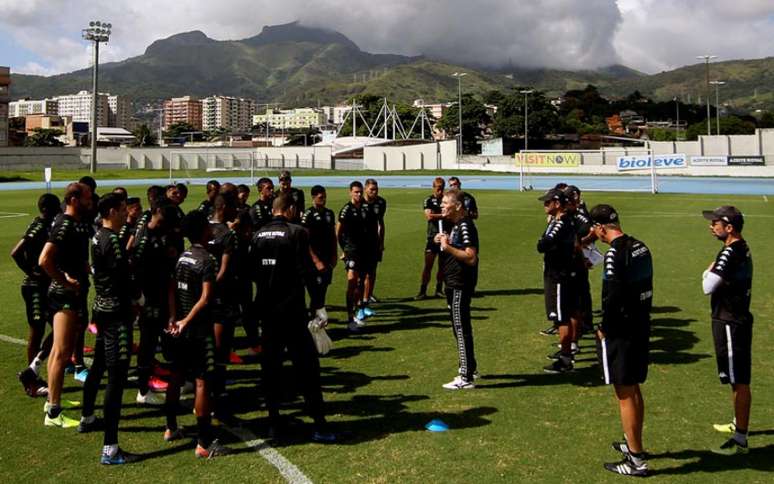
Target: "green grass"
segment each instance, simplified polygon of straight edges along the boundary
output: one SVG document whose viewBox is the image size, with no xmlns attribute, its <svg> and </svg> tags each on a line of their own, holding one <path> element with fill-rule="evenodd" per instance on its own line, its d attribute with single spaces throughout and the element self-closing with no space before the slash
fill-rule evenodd
<svg viewBox="0 0 774 484">
<path fill-rule="evenodd" d="M 383 300 L 363 336 L 346 337 L 341 323 L 332 323 L 333 352 L 320 360 L 327 410 L 335 430 L 349 433 L 349 439 L 335 446 L 313 445 L 298 438 L 278 446 L 279 451 L 316 482 L 619 482 L 619 477 L 605 472 L 600 463 L 618 458 L 608 444 L 622 435 L 611 387 L 602 386 L 589 340 L 583 340 L 576 373 L 565 376 L 542 373 L 555 340 L 537 334 L 545 326 L 540 258 L 534 244 L 544 227 L 542 209 L 534 194 L 490 191 L 476 193 L 482 216 L 478 224 L 481 240 L 480 298 L 474 299 L 473 314 L 476 350 L 482 377 L 476 390 L 454 393 L 440 387 L 456 373 L 456 351 L 443 300 L 435 299 L 419 302 L 410 301 L 418 286 L 425 227 L 420 208 L 425 192 L 418 190 L 382 190 L 388 202 L 386 258 L 380 268 L 376 294 Z M 759 197 L 734 197 L 592 193 L 587 203 L 610 202 L 620 211 L 625 230 L 649 244 L 656 264 L 651 373 L 643 389 L 646 402 L 645 441 L 657 482 L 770 482 L 774 461 L 774 372 L 764 351 L 774 346 L 774 335 L 767 329 L 774 314 L 772 295 L 773 255 L 767 248 L 773 234 L 771 208 Z M 127 389 L 120 438 L 123 448 L 154 456 L 136 466 L 108 468 L 97 465 L 102 436 L 43 428 L 42 401 L 24 396 L 14 374 L 24 365 L 24 348 L 0 340 L 0 377 L 1 421 L 0 475 L 5 482 L 37 481 L 82 482 L 86 475 L 93 481 L 161 481 L 282 482 L 281 476 L 258 453 L 249 451 L 210 462 L 195 462 L 190 446 L 164 444 L 161 437 L 164 420 L 159 412 L 134 406 L 135 389 Z M 724 439 L 710 425 L 731 419 L 730 390 L 717 382 L 710 328 L 708 299 L 701 294 L 700 277 L 720 246 L 709 234 L 699 210 L 733 202 L 749 217 L 745 230 L 756 264 L 752 309 L 756 319 L 753 360 L 753 406 L 749 457 L 717 458 L 706 450 Z M 0 260 L 0 334 L 24 339 L 26 326 L 18 284 L 21 277 L 8 256 Z M 233 390 L 245 427 L 260 436 L 265 424 L 255 366 L 230 367 Z M 26 226 L 28 218 L 0 218 L 0 252 L 7 254 Z M 36 192 L 4 192 L 1 211 L 32 213 Z M 328 297 L 332 318 L 342 319 L 344 276 L 338 267 Z M 439 417 L 450 425 L 450 432 L 436 434 L 424 431 L 424 423 Z M 346 191 L 334 188 L 329 193 L 330 205 L 336 210 L 345 202 Z M 66 398 L 81 400 L 80 385 L 66 377 Z M 302 418 L 300 401 L 291 399 L 285 412 Z M 592 272 L 595 307 L 599 300 L 599 271 Z M 201 187 L 195 187 L 187 205 L 192 208 L 202 197 Z M 235 448 L 244 449 L 244 445 L 226 433 L 222 434 Z M 193 426 L 193 415 L 185 415 L 180 422 Z"/>
</svg>

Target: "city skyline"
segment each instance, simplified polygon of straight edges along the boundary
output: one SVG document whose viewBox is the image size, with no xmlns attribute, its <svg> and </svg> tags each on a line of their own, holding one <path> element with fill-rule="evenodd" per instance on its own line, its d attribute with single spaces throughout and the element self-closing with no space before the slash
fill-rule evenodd
<svg viewBox="0 0 774 484">
<path fill-rule="evenodd" d="M 290 0 L 281 4 L 232 0 L 212 4 L 194 0 L 170 2 L 162 9 L 175 15 L 158 15 L 160 3 L 141 0 L 100 5 L 83 2 L 82 8 L 72 9 L 72 1 L 0 0 L 0 5 L 7 14 L 0 21 L 0 58 L 16 73 L 51 75 L 89 67 L 89 45 L 80 39 L 80 30 L 95 18 L 113 22 L 113 36 L 102 52 L 103 62 L 117 61 L 141 54 L 151 42 L 183 31 L 200 30 L 216 40 L 236 40 L 257 35 L 263 26 L 300 20 L 302 24 L 338 30 L 368 52 L 419 55 L 461 64 L 506 65 L 533 68 L 546 67 L 572 70 L 596 68 L 619 63 L 650 74 L 694 63 L 697 53 L 712 52 L 721 60 L 774 56 L 774 47 L 764 41 L 774 33 L 774 4 L 760 0 L 742 0 L 732 3 L 716 0 L 616 0 L 509 2 L 494 0 L 471 2 L 431 0 L 418 5 L 406 0 L 388 0 L 376 5 L 360 3 L 354 5 L 340 0 L 322 0 L 312 12 L 302 1 Z"/>
</svg>

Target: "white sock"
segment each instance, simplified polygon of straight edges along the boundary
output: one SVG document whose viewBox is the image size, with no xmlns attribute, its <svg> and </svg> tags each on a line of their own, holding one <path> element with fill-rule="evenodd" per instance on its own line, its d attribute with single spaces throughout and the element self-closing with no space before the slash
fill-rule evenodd
<svg viewBox="0 0 774 484">
<path fill-rule="evenodd" d="M 40 358 L 37 355 L 30 364 L 29 367 L 37 376 L 39 373 L 40 367 L 42 362 Z"/>
<path fill-rule="evenodd" d="M 110 445 L 104 445 L 103 448 L 103 455 L 106 455 L 112 457 L 116 455 L 118 451 L 118 444 L 112 444 Z"/>
<path fill-rule="evenodd" d="M 94 423 L 96 419 L 95 415 L 91 415 L 89 416 L 83 416 L 81 417 L 80 422 L 86 424 L 90 424 Z"/>
</svg>

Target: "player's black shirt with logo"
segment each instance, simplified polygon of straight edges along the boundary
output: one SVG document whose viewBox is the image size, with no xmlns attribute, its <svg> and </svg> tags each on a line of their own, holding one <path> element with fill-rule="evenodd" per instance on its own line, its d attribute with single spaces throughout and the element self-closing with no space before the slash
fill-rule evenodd
<svg viewBox="0 0 774 484">
<path fill-rule="evenodd" d="M 313 206 L 307 209 L 303 214 L 301 220 L 301 225 L 307 229 L 309 234 L 309 242 L 313 251 L 323 262 L 328 263 L 335 258 L 337 251 L 335 243 L 335 231 L 336 217 L 333 211 L 327 208 L 318 208 Z"/>
<path fill-rule="evenodd" d="M 61 213 L 55 219 L 49 235 L 49 241 L 57 247 L 56 264 L 58 270 L 67 274 L 81 283 L 81 291 L 89 284 L 88 273 L 89 241 L 90 236 L 89 229 L 89 224 L 80 223 L 70 215 Z M 56 281 L 51 281 L 50 292 L 59 294 L 70 292 Z"/>
<path fill-rule="evenodd" d="M 192 244 L 181 256 L 178 260 L 175 269 L 176 289 L 175 293 L 176 315 L 178 320 L 182 319 L 187 316 L 201 297 L 204 283 L 209 282 L 214 284 L 218 270 L 218 262 L 201 244 Z M 194 338 L 203 338 L 210 335 L 212 331 L 212 323 L 208 306 L 205 306 L 204 310 L 199 312 L 195 319 L 190 322 L 184 334 Z"/>
<path fill-rule="evenodd" d="M 469 265 L 460 261 L 445 251 L 440 253 L 440 259 L 443 270 L 446 286 L 453 289 L 459 289 L 473 291 L 477 283 L 478 275 L 478 257 L 474 265 Z M 479 239 L 477 229 L 472 220 L 468 218 L 464 218 L 456 224 L 452 226 L 449 235 L 449 245 L 460 250 L 464 250 L 469 247 L 475 248 L 478 253 L 479 247 Z"/>
<path fill-rule="evenodd" d="M 753 264 L 750 250 L 745 240 L 738 240 L 723 248 L 717 255 L 711 272 L 721 277 L 724 281 L 711 295 L 712 318 L 716 320 L 741 324 L 752 324 L 753 318 L 750 309 L 751 293 L 753 270 Z"/>
<path fill-rule="evenodd" d="M 51 221 L 40 217 L 36 217 L 26 230 L 23 237 L 25 241 L 23 248 L 24 254 L 23 259 L 27 262 L 26 273 L 21 286 L 27 287 L 48 288 L 50 281 L 49 277 L 38 264 L 39 257 L 44 247 L 50 236 Z"/>
<path fill-rule="evenodd" d="M 423 202 L 423 210 L 430 210 L 431 214 L 441 214 L 442 212 L 441 208 L 442 196 L 437 197 L 433 195 L 429 195 Z M 427 225 L 427 239 L 433 239 L 439 232 L 439 220 L 428 220 Z M 450 229 L 450 223 L 445 220 L 441 220 L 440 223 L 442 228 L 445 233 L 448 233 Z"/>
<path fill-rule="evenodd" d="M 603 315 L 601 324 L 603 332 L 610 337 L 647 337 L 649 330 L 653 291 L 653 267 L 651 253 L 644 243 L 628 235 L 622 235 L 613 240 L 604 257 L 602 300 Z"/>
<path fill-rule="evenodd" d="M 125 247 L 121 245 L 119 234 L 105 227 L 101 227 L 91 240 L 91 257 L 95 291 L 95 297 L 93 307 L 95 311 L 106 313 L 123 313 L 129 309 L 133 293 L 131 286 L 130 270 L 129 263 Z"/>
<path fill-rule="evenodd" d="M 544 254 L 544 276 L 554 282 L 565 282 L 574 272 L 574 261 L 577 236 L 577 230 L 572 215 L 568 213 L 564 213 L 556 218 L 552 218 L 537 244 L 537 251 Z"/>
<path fill-rule="evenodd" d="M 369 212 L 364 202 L 357 206 L 350 201 L 346 203 L 340 211 L 338 219 L 342 226 L 339 235 L 339 243 L 345 253 L 357 253 L 366 249 L 368 245 L 368 241 L 367 236 Z"/>
</svg>

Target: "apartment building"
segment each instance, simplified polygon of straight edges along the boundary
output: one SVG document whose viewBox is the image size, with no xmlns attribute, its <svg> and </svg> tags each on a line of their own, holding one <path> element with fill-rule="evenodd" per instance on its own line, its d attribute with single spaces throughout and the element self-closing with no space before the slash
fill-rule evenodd
<svg viewBox="0 0 774 484">
<path fill-rule="evenodd" d="M 266 113 L 253 116 L 253 124 L 263 124 L 268 123 L 271 128 L 278 129 L 296 129 L 314 127 L 318 127 L 328 123 L 327 118 L 323 111 L 310 108 L 300 108 L 289 110 L 279 110 L 267 109 Z"/>
<path fill-rule="evenodd" d="M 26 98 L 20 100 L 9 102 L 9 118 L 14 117 L 24 117 L 35 114 L 54 115 L 58 115 L 58 104 L 56 100 L 52 99 L 33 100 Z"/>
<path fill-rule="evenodd" d="M 202 129 L 206 131 L 221 128 L 225 129 L 230 132 L 244 132 L 249 131 L 252 126 L 253 118 L 256 112 L 256 102 L 251 99 L 238 98 L 223 96 L 212 96 L 202 100 Z"/>
<path fill-rule="evenodd" d="M 202 130 L 203 124 L 202 101 L 192 96 L 183 96 L 185 97 L 172 98 L 164 101 L 163 110 L 164 108 L 163 128 L 166 130 L 172 125 L 179 123 L 187 123 L 193 126 L 197 130 Z"/>
</svg>

